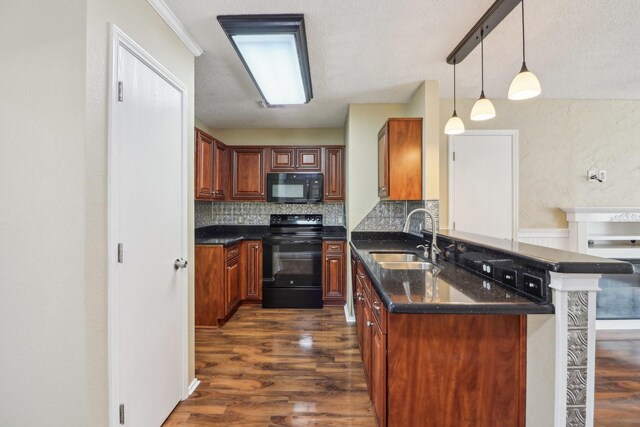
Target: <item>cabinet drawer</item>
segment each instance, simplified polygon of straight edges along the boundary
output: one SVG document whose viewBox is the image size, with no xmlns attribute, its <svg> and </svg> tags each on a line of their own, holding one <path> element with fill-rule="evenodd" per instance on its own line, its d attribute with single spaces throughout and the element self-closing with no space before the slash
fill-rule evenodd
<svg viewBox="0 0 640 427">
<path fill-rule="evenodd" d="M 364 269 L 362 263 L 358 261 L 357 268 L 357 274 L 358 276 L 361 280 L 362 281 L 365 293 L 366 296 L 369 297 L 371 292 L 371 284 L 367 274 Z"/>
<path fill-rule="evenodd" d="M 385 334 L 387 333 L 387 312 L 381 301 L 377 292 L 372 288 L 370 297 L 371 303 L 371 311 L 373 312 L 374 322 L 379 326 L 382 333 Z"/>
<path fill-rule="evenodd" d="M 240 250 L 239 245 L 235 245 L 227 249 L 226 254 L 226 259 L 229 260 L 230 260 L 238 256 L 239 256 Z"/>
<path fill-rule="evenodd" d="M 330 242 L 326 243 L 326 252 L 342 253 L 342 243 L 340 242 Z"/>
</svg>

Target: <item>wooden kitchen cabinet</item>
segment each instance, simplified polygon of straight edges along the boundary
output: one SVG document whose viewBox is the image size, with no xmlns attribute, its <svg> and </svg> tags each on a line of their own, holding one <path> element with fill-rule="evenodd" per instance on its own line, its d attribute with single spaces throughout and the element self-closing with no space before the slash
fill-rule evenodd
<svg viewBox="0 0 640 427">
<path fill-rule="evenodd" d="M 241 200 L 266 201 L 265 190 L 266 175 L 265 168 L 265 147 L 232 147 L 231 174 L 231 183 L 232 189 L 230 197 L 233 200 Z"/>
<path fill-rule="evenodd" d="M 392 118 L 387 121 L 378 133 L 378 196 L 385 200 L 422 200 L 422 118 Z"/>
<path fill-rule="evenodd" d="M 323 284 L 323 305 L 344 305 L 346 301 L 346 256 L 345 251 L 346 241 L 323 241 L 322 249 L 323 265 L 322 280 Z"/>
<path fill-rule="evenodd" d="M 195 198 L 198 200 L 224 200 L 226 195 L 225 189 L 225 185 L 227 173 L 226 163 L 226 146 L 205 132 L 196 128 L 195 133 Z"/>
<path fill-rule="evenodd" d="M 477 427 L 509 426 L 525 427 L 526 380 L 526 339 L 527 323 L 525 315 L 459 314 L 411 314 L 389 313 L 382 304 L 380 296 L 372 285 L 361 261 L 356 259 L 356 329 L 369 392 L 378 426 L 401 427 L 417 425 L 428 427 L 455 427 L 465 425 Z"/>
<path fill-rule="evenodd" d="M 220 245 L 196 245 L 195 250 L 195 327 L 216 327 L 222 325 L 233 313 L 240 303 L 240 245 L 234 245 L 226 248 Z"/>
<path fill-rule="evenodd" d="M 324 152 L 323 170 L 324 178 L 324 201 L 341 201 L 345 200 L 345 182 L 344 157 L 344 147 L 325 147 Z"/>
<path fill-rule="evenodd" d="M 242 296 L 243 300 L 254 301 L 258 302 L 262 300 L 262 243 L 259 239 L 255 241 L 244 241 L 243 244 L 244 249 L 243 250 L 245 265 L 244 269 L 245 273 L 244 283 L 245 283 L 243 294 Z"/>
<path fill-rule="evenodd" d="M 283 147 L 272 147 L 270 150 L 270 166 L 269 170 L 272 172 L 292 172 L 296 171 L 305 172 L 321 172 L 321 148 L 317 147 L 297 147 L 285 146 Z"/>
</svg>

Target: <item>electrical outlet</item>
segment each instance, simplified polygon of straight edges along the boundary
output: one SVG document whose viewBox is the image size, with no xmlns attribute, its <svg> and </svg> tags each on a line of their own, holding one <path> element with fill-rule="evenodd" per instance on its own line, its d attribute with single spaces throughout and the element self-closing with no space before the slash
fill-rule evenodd
<svg viewBox="0 0 640 427">
<path fill-rule="evenodd" d="M 594 169 L 589 169 L 587 172 L 587 179 L 589 182 L 593 181 L 597 181 L 598 177 L 598 171 Z"/>
<path fill-rule="evenodd" d="M 607 179 L 607 174 L 605 170 L 600 170 L 598 174 L 599 176 L 600 182 L 605 182 Z"/>
</svg>

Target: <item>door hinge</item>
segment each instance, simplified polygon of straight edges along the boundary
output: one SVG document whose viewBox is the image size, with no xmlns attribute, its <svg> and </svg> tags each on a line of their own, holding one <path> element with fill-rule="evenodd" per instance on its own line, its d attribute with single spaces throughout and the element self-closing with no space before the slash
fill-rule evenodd
<svg viewBox="0 0 640 427">
<path fill-rule="evenodd" d="M 453 152 L 453 161 L 457 160 L 456 159 L 456 154 L 457 153 Z"/>
<path fill-rule="evenodd" d="M 453 225 L 453 230 L 455 230 L 456 226 L 455 220 L 452 225 Z"/>
<path fill-rule="evenodd" d="M 117 250 L 117 262 L 119 263 L 123 263 L 123 243 L 118 243 Z"/>
<path fill-rule="evenodd" d="M 123 83 L 124 82 L 120 81 L 118 83 L 118 100 L 119 102 L 123 102 Z"/>
<path fill-rule="evenodd" d="M 125 413 L 124 404 L 120 404 L 119 407 L 119 423 L 122 425 L 126 424 L 125 423 Z"/>
</svg>

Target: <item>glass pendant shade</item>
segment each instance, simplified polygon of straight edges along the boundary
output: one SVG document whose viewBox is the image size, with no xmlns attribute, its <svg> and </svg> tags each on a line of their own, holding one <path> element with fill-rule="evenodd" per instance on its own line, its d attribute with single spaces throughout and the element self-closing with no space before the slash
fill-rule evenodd
<svg viewBox="0 0 640 427">
<path fill-rule="evenodd" d="M 472 109 L 470 117 L 474 121 L 482 121 L 491 119 L 495 117 L 496 115 L 495 109 L 491 101 L 485 97 L 484 92 L 482 92 L 480 97 L 475 103 Z"/>
<path fill-rule="evenodd" d="M 509 88 L 508 97 L 511 100 L 523 100 L 533 98 L 541 94 L 541 86 L 536 76 L 528 70 L 525 64 L 523 63 L 522 69 L 514 78 Z"/>
<path fill-rule="evenodd" d="M 459 118 L 454 110 L 452 117 L 447 121 L 444 132 L 448 135 L 455 135 L 459 134 L 464 133 L 465 129 L 463 121 Z"/>
</svg>

